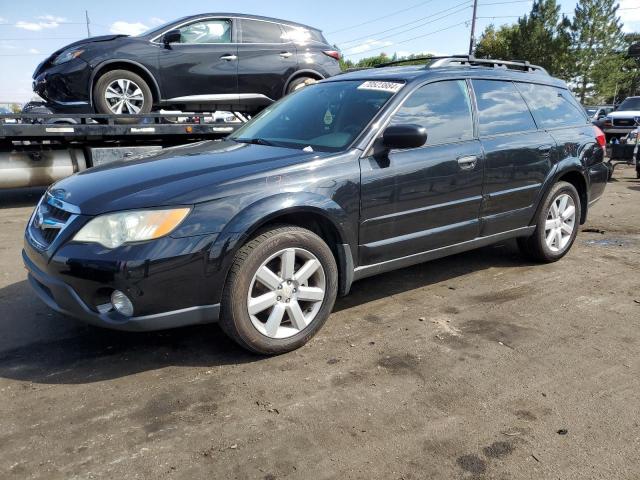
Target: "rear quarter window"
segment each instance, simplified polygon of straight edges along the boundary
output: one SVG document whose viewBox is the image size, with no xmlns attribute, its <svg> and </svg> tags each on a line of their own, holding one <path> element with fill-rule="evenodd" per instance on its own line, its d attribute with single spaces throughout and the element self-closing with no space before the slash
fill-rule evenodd
<svg viewBox="0 0 640 480">
<path fill-rule="evenodd" d="M 575 125 L 582 125 L 587 123 L 587 118 L 568 90 L 556 87 L 519 82 L 515 84 L 522 94 L 539 126 L 543 128 L 554 128 Z"/>
<path fill-rule="evenodd" d="M 511 81 L 489 80 L 471 80 L 476 97 L 478 112 L 479 132 L 481 136 L 487 136 L 499 134 L 523 132 L 533 130 L 537 128 L 529 109 L 518 91 Z"/>
</svg>

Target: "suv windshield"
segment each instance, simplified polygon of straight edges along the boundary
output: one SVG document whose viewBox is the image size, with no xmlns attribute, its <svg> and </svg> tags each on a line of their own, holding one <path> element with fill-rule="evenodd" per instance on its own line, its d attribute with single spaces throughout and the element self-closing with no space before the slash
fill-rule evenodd
<svg viewBox="0 0 640 480">
<path fill-rule="evenodd" d="M 617 110 L 619 111 L 640 110 L 640 97 L 631 97 L 633 98 L 628 98 L 626 99 L 622 102 Z"/>
<path fill-rule="evenodd" d="M 395 93 L 401 89 L 404 84 L 397 82 L 361 81 L 335 81 L 308 86 L 286 97 L 282 100 L 268 107 L 257 116 L 229 137 L 235 141 L 304 149 L 309 147 L 315 151 L 335 152 L 345 149 L 364 129 Z"/>
</svg>

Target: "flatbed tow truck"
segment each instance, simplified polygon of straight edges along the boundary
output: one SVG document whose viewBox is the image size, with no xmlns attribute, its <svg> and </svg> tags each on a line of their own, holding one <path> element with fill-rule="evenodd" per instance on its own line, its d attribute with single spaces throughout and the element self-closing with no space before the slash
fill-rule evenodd
<svg viewBox="0 0 640 480">
<path fill-rule="evenodd" d="M 46 186 L 74 173 L 96 166 L 173 146 L 207 140 L 221 139 L 233 132 L 247 120 L 241 113 L 233 113 L 234 122 L 208 122 L 212 114 L 175 113 L 171 112 L 139 115 L 57 114 L 44 113 L 12 114 L 0 115 L 0 189 Z"/>
</svg>

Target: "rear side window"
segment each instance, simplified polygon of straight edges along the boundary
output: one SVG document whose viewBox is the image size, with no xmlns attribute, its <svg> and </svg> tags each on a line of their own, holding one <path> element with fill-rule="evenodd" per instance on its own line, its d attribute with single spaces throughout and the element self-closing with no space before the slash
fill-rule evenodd
<svg viewBox="0 0 640 480">
<path fill-rule="evenodd" d="M 283 33 L 279 25 L 275 23 L 255 20 L 249 20 L 243 19 L 241 21 L 242 39 L 242 43 L 283 43 Z"/>
<path fill-rule="evenodd" d="M 326 44 L 328 42 L 326 40 L 320 31 L 313 29 L 309 29 L 302 27 L 286 25 L 282 25 L 284 32 L 284 37 L 286 41 L 292 41 L 298 43 L 306 43 L 312 41 Z"/>
<path fill-rule="evenodd" d="M 536 129 L 536 125 L 527 106 L 522 97 L 512 82 L 488 80 L 473 80 L 472 82 L 476 97 L 478 110 L 479 132 L 481 136 L 528 131 Z"/>
<path fill-rule="evenodd" d="M 418 89 L 407 99 L 399 110 L 392 118 L 391 123 L 395 125 L 400 124 L 416 124 L 424 127 L 427 131 L 427 144 L 439 144 L 473 139 L 473 124 L 469 96 L 467 86 L 464 80 L 455 81 L 445 81 L 428 84 Z"/>
<path fill-rule="evenodd" d="M 551 128 L 572 125 L 586 124 L 587 120 L 584 115 L 567 90 L 562 89 L 550 86 L 538 85 L 526 83 L 516 83 L 517 86 L 527 103 L 538 125 L 544 128 Z"/>
</svg>

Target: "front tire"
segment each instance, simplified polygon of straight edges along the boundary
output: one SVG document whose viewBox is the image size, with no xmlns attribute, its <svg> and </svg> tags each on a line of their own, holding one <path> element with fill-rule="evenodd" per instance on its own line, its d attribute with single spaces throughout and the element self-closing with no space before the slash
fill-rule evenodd
<svg viewBox="0 0 640 480">
<path fill-rule="evenodd" d="M 581 206 L 580 197 L 575 187 L 570 183 L 562 181 L 555 184 L 546 195 L 537 217 L 536 228 L 533 234 L 529 237 L 518 239 L 518 244 L 522 252 L 532 260 L 545 263 L 555 262 L 564 256 L 569 251 L 575 240 L 578 231 L 581 214 Z"/>
<path fill-rule="evenodd" d="M 98 113 L 103 114 L 117 115 L 126 114 L 143 114 L 151 112 L 153 101 L 152 94 L 149 86 L 140 76 L 132 72 L 125 70 L 113 70 L 101 76 L 95 84 L 94 93 L 94 104 Z M 120 119 L 117 123 L 137 123 L 138 119 Z"/>
<path fill-rule="evenodd" d="M 220 325 L 229 336 L 243 347 L 253 352 L 263 354 L 280 354 L 299 348 L 315 335 L 329 317 L 337 295 L 338 273 L 334 256 L 326 243 L 311 231 L 293 226 L 280 226 L 263 231 L 245 245 L 237 252 L 224 289 Z"/>
</svg>

